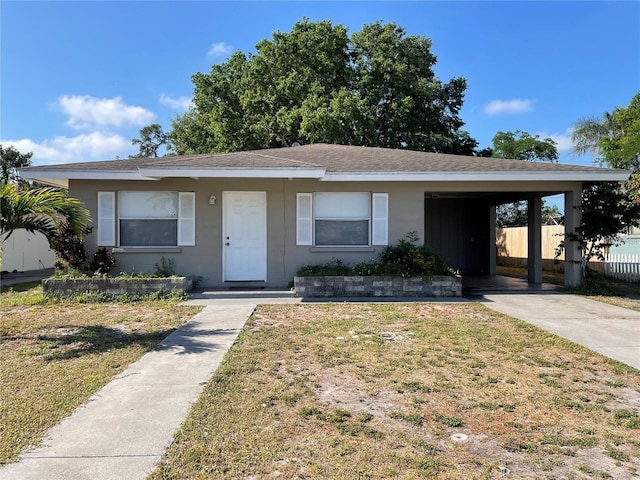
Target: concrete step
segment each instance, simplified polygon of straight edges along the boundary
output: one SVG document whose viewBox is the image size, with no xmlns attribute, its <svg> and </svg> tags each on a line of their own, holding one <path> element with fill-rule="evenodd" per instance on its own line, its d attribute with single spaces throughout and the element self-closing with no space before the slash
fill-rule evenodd
<svg viewBox="0 0 640 480">
<path fill-rule="evenodd" d="M 254 298 L 258 299 L 279 298 L 289 298 L 293 297 L 293 291 L 286 289 L 272 289 L 250 288 L 238 288 L 232 287 L 223 289 L 209 289 L 205 288 L 195 289 L 189 292 L 189 299 L 235 299 Z"/>
</svg>

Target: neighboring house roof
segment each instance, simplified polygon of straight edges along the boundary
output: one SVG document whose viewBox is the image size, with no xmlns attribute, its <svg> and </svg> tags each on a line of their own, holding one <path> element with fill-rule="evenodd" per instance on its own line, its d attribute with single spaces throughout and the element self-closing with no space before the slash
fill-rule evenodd
<svg viewBox="0 0 640 480">
<path fill-rule="evenodd" d="M 237 178 L 310 178 L 325 181 L 569 181 L 619 181 L 628 179 L 629 171 L 553 163 L 454 155 L 397 149 L 321 144 L 237 152 L 104 161 L 30 167 L 21 169 L 22 177 L 57 184 L 65 184 L 67 179 L 98 179 L 153 180 L 170 177 Z"/>
</svg>

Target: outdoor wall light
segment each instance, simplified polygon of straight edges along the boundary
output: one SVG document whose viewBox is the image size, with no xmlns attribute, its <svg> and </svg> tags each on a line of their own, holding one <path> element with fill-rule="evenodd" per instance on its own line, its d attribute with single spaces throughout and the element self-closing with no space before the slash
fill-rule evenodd
<svg viewBox="0 0 640 480">
<path fill-rule="evenodd" d="M 209 204 L 211 205 L 215 205 L 216 201 L 217 200 L 215 195 L 211 195 L 209 199 Z"/>
</svg>

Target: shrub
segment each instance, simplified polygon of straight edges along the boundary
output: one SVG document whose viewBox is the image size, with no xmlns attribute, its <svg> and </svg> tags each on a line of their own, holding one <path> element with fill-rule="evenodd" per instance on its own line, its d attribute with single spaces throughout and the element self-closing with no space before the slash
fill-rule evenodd
<svg viewBox="0 0 640 480">
<path fill-rule="evenodd" d="M 85 244 L 86 242 L 78 237 L 70 223 L 66 221 L 59 226 L 57 236 L 51 241 L 51 246 L 60 261 L 55 264 L 58 269 L 66 267 L 82 271 L 87 269 L 87 262 L 88 256 Z M 84 237 L 92 232 L 93 227 L 84 227 L 82 232 Z"/>
<path fill-rule="evenodd" d="M 116 264 L 116 260 L 112 253 L 108 249 L 103 247 L 99 249 L 94 253 L 93 258 L 90 264 L 90 269 L 93 273 L 98 274 L 107 274 Z"/>
<path fill-rule="evenodd" d="M 155 263 L 155 269 L 154 276 L 162 278 L 166 277 L 170 277 L 175 275 L 175 263 L 173 259 L 167 259 L 163 256 L 162 256 L 159 263 Z"/>
<path fill-rule="evenodd" d="M 416 245 L 416 237 L 412 234 L 408 234 L 406 239 L 400 240 L 398 244 L 393 246 L 387 246 L 379 255 L 377 260 L 364 262 L 349 266 L 345 265 L 341 260 L 337 259 L 322 265 L 307 265 L 300 268 L 296 275 L 301 277 L 316 276 L 389 276 L 412 277 L 427 277 L 435 275 L 454 275 L 453 271 L 439 255 L 432 249 L 423 245 Z"/>
<path fill-rule="evenodd" d="M 112 253 L 105 248 L 98 249 L 90 260 L 85 244 L 86 240 L 79 238 L 76 234 L 69 222 L 64 222 L 59 226 L 57 236 L 51 241 L 51 247 L 55 252 L 58 259 L 55 263 L 55 269 L 69 276 L 78 277 L 96 274 L 107 274 L 116 264 L 116 260 Z M 94 227 L 84 227 L 82 232 L 83 238 L 92 233 Z"/>
<path fill-rule="evenodd" d="M 379 257 L 379 261 L 384 267 L 384 275 L 397 275 L 405 277 L 437 275 L 442 274 L 447 275 L 451 275 L 451 270 L 433 249 L 424 245 L 419 246 L 409 240 L 403 239 L 397 245 L 386 247 L 381 253 Z"/>
<path fill-rule="evenodd" d="M 317 265 L 307 265 L 300 268 L 297 273 L 298 276 L 343 276 L 352 274 L 352 268 L 344 265 L 342 261 L 338 259 L 332 261 L 325 264 Z"/>
</svg>

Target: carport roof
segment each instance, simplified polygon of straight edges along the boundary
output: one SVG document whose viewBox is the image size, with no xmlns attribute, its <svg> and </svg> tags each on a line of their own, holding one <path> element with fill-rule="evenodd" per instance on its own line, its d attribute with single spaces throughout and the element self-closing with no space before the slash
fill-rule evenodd
<svg viewBox="0 0 640 480">
<path fill-rule="evenodd" d="M 630 175 L 627 171 L 585 166 L 445 154 L 395 149 L 325 144 L 312 144 L 297 147 L 281 148 L 225 153 L 126 159 L 29 167 L 20 170 L 23 177 L 58 184 L 66 184 L 68 179 L 153 180 L 170 177 L 217 178 L 310 178 L 326 181 L 581 181 L 623 181 Z"/>
</svg>

